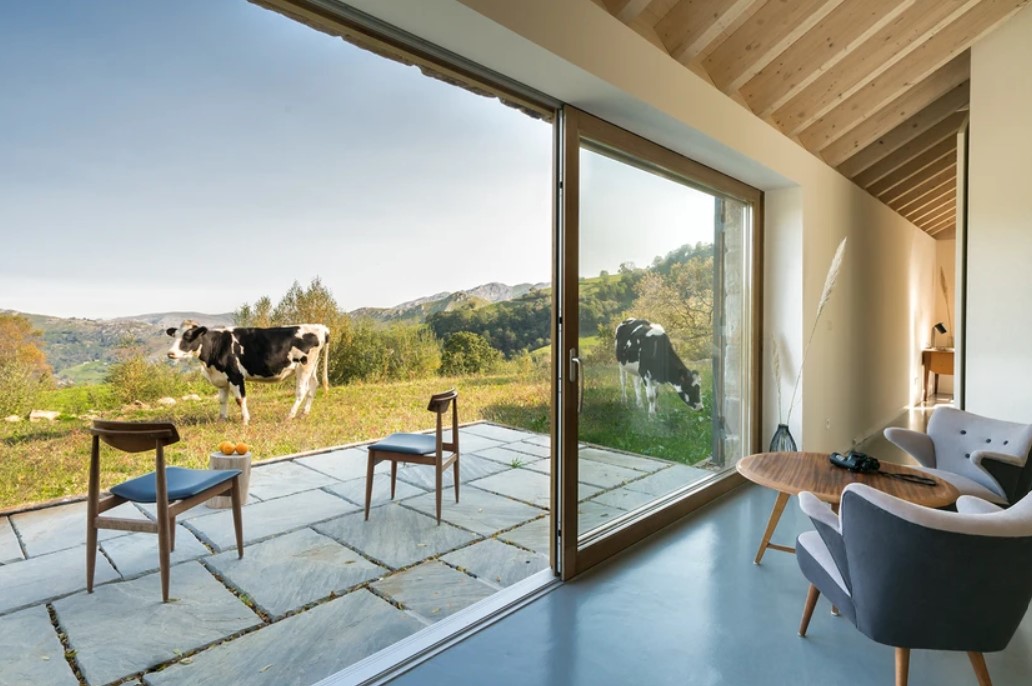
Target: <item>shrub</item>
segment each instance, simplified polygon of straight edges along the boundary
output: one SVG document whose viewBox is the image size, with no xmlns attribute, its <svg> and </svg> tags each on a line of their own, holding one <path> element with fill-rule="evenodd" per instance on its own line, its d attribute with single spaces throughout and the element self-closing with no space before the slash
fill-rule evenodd
<svg viewBox="0 0 1032 686">
<path fill-rule="evenodd" d="M 32 409 L 41 392 L 47 388 L 48 384 L 45 378 L 41 378 L 32 365 L 12 361 L 0 364 L 0 416 L 7 416 L 12 414 L 25 415 Z"/>
<path fill-rule="evenodd" d="M 331 379 L 336 385 L 359 381 L 375 382 L 424 378 L 433 375 L 439 367 L 441 359 L 440 347 L 432 331 L 424 325 L 406 324 L 379 325 L 371 320 L 365 319 L 353 322 L 348 339 L 335 347 L 331 347 Z"/>
<path fill-rule="evenodd" d="M 165 396 L 178 396 L 191 391 L 191 378 L 181 373 L 164 362 L 154 362 L 146 360 L 141 354 L 128 355 L 124 360 L 113 365 L 109 372 L 107 381 L 111 384 L 114 395 L 121 403 L 126 404 L 135 401 L 149 401 Z"/>
<path fill-rule="evenodd" d="M 492 347 L 483 336 L 469 331 L 461 331 L 450 335 L 444 344 L 441 360 L 441 374 L 446 375 L 454 375 L 475 374 L 488 372 L 495 368 L 501 358 L 501 353 Z"/>
</svg>

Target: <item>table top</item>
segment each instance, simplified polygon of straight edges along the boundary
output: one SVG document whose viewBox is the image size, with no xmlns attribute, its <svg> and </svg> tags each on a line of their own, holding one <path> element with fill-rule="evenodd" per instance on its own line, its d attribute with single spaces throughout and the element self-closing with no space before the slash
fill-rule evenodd
<svg viewBox="0 0 1032 686">
<path fill-rule="evenodd" d="M 842 490 L 851 483 L 862 483 L 905 500 L 928 507 L 942 507 L 954 503 L 959 496 L 957 489 L 946 481 L 936 478 L 925 472 L 896 464 L 881 462 L 882 471 L 893 473 L 908 473 L 934 478 L 937 483 L 934 487 L 891 478 L 877 473 L 857 473 L 830 464 L 827 453 L 803 452 L 778 452 L 749 455 L 738 462 L 737 469 L 744 477 L 755 483 L 792 495 L 807 490 L 825 502 L 836 504 L 840 502 Z"/>
</svg>

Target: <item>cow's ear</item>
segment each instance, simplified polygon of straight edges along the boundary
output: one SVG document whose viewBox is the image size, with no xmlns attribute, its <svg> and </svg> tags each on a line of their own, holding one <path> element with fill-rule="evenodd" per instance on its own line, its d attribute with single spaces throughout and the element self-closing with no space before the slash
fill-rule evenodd
<svg viewBox="0 0 1032 686">
<path fill-rule="evenodd" d="M 173 337 L 175 336 L 176 328 L 172 327 L 174 328 L 170 328 L 166 329 L 166 333 L 169 337 Z"/>
</svg>

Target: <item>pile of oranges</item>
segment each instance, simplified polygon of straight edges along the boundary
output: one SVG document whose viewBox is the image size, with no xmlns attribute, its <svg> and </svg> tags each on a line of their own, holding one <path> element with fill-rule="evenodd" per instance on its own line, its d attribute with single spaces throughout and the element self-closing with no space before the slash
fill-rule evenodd
<svg viewBox="0 0 1032 686">
<path fill-rule="evenodd" d="M 231 455 L 235 453 L 241 455 L 248 453 L 249 447 L 245 442 L 235 443 L 226 439 L 220 443 L 218 447 L 219 451 L 224 455 Z"/>
</svg>

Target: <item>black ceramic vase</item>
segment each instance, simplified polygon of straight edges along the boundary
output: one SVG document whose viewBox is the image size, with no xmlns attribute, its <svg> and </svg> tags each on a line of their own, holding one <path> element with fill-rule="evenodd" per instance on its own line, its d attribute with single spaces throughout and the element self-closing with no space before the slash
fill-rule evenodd
<svg viewBox="0 0 1032 686">
<path fill-rule="evenodd" d="M 797 446 L 790 432 L 787 424 L 779 424 L 772 438 L 769 449 L 770 452 L 793 452 L 797 451 Z"/>
</svg>

